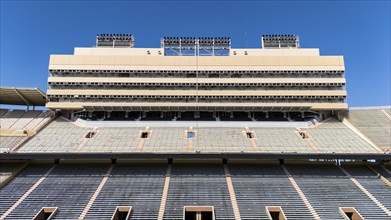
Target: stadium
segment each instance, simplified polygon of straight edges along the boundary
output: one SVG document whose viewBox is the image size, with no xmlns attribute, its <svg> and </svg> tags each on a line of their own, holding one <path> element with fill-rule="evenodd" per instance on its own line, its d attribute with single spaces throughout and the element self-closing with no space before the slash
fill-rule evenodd
<svg viewBox="0 0 391 220">
<path fill-rule="evenodd" d="M 95 47 L 76 47 L 73 54 L 54 54 L 50 56 L 47 93 L 35 88 L 1 87 L 0 104 L 26 106 L 26 110 L 0 109 L 1 132 L 0 137 L 0 219 L 111 219 L 115 220 L 136 219 L 182 219 L 186 220 L 243 219 L 296 220 L 311 219 L 391 219 L 391 107 L 348 108 L 344 56 L 322 56 L 319 48 L 301 48 L 299 37 L 295 35 L 262 35 L 262 48 L 231 48 L 231 39 L 227 37 L 162 37 L 159 48 L 134 48 L 134 36 L 130 34 L 97 34 Z M 35 110 L 39 106 L 45 106 L 48 110 Z"/>
</svg>

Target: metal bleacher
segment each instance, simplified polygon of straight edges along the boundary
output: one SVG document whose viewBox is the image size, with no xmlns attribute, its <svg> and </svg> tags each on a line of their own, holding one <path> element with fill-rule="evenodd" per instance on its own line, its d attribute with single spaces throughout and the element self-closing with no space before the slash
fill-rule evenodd
<svg viewBox="0 0 391 220">
<path fill-rule="evenodd" d="M 26 191 L 38 181 L 50 167 L 52 165 L 46 164 L 40 164 L 38 165 L 30 165 L 12 180 L 12 182 L 4 186 L 0 190 L 0 214 L 4 213 L 7 209 L 11 207 Z M 34 216 L 35 213 L 30 213 Z M 18 219 L 17 217 L 13 219 Z"/>
<path fill-rule="evenodd" d="M 114 211 L 117 206 L 132 206 L 132 210 L 130 219 L 157 219 L 161 198 L 167 166 L 166 164 L 151 164 L 140 163 L 136 164 L 116 164 L 104 187 L 87 214 L 85 219 L 110 219 Z"/>
<path fill-rule="evenodd" d="M 84 208 L 98 186 L 103 176 L 106 172 L 109 166 L 108 164 L 65 164 L 63 165 L 58 165 L 52 172 L 39 186 L 32 191 L 30 195 L 26 198 L 8 215 L 6 219 L 31 219 L 39 212 L 42 207 L 58 207 L 58 210 L 55 215 L 54 219 L 78 219 Z"/>
<path fill-rule="evenodd" d="M 42 111 L 27 111 L 9 128 L 12 129 L 19 130 L 24 129 L 26 125 L 27 125 L 35 118 L 39 115 L 40 115 Z"/>
<path fill-rule="evenodd" d="M 366 136 L 378 146 L 387 149 L 391 151 L 391 121 L 381 110 L 383 109 L 367 109 L 359 110 L 353 109 L 355 110 L 349 110 L 348 120 Z M 384 109 L 390 116 L 390 108 Z"/>
<path fill-rule="evenodd" d="M 250 142 L 243 134 L 244 128 L 196 128 L 198 138 L 193 140 L 194 142 L 194 148 L 193 146 L 194 151 L 209 152 L 233 152 L 250 151 L 254 151 Z"/>
<path fill-rule="evenodd" d="M 295 129 L 291 128 L 254 128 L 255 134 L 256 132 L 257 137 L 255 141 L 257 145 L 262 152 L 311 152 L 313 151 L 306 141 L 298 137 L 295 133 Z"/>
<path fill-rule="evenodd" d="M 0 152 L 4 152 L 8 151 L 18 145 L 22 140 L 26 138 L 27 137 L 21 136 L 0 136 Z"/>
<path fill-rule="evenodd" d="M 23 115 L 27 112 L 23 110 L 12 110 L 14 111 L 9 111 L 3 115 L 0 119 L 0 127 L 3 129 L 10 129 Z"/>
<path fill-rule="evenodd" d="M 353 131 L 345 125 L 339 121 L 335 119 L 330 120 L 326 121 L 317 127 L 308 129 L 301 129 L 306 130 L 311 137 L 311 140 L 316 147 L 320 149 L 321 152 L 352 153 L 378 153 L 379 151 L 374 148 L 368 143 L 360 137 Z"/>
<path fill-rule="evenodd" d="M 362 185 L 374 196 L 388 209 L 391 210 L 391 190 L 389 186 L 388 186 L 377 177 L 373 172 L 363 165 L 345 165 L 347 166 L 343 166 L 349 173 L 351 175 Z"/>
<path fill-rule="evenodd" d="M 274 164 L 255 164 L 250 165 L 240 164 L 230 164 L 229 169 L 231 176 L 241 217 L 243 219 L 261 219 L 268 220 L 269 218 L 266 212 L 266 206 L 280 206 L 288 219 L 313 219 L 312 215 L 290 182 L 287 176 L 279 165 L 276 163 Z"/>
<path fill-rule="evenodd" d="M 134 152 L 139 142 L 138 136 L 141 129 L 139 128 L 131 128 L 99 128 L 95 136 L 89 140 L 81 150 L 83 152 Z"/>
<path fill-rule="evenodd" d="M 32 138 L 23 145 L 19 150 L 21 152 L 67 152 L 74 151 L 82 142 L 84 138 L 85 133 L 92 129 L 78 127 L 67 121 L 61 118 L 57 118 L 51 122 L 42 130 Z"/>
<path fill-rule="evenodd" d="M 288 169 L 299 186 L 321 219 L 344 219 L 339 212 L 339 207 L 354 207 L 362 215 L 364 219 L 380 219 L 384 220 L 389 219 L 389 216 L 366 195 L 335 165 L 319 164 L 315 166 L 311 164 L 303 165 L 293 165 L 287 165 Z"/>
<path fill-rule="evenodd" d="M 234 219 L 233 209 L 230 201 L 230 197 L 227 186 L 223 166 L 220 164 L 205 163 L 191 164 L 174 163 L 172 169 L 165 210 L 164 219 L 183 219 L 183 206 L 214 206 L 214 208 L 216 219 Z"/>
<path fill-rule="evenodd" d="M 186 152 L 188 148 L 188 143 L 185 138 L 185 134 L 186 128 L 150 128 L 151 132 L 150 138 L 144 140 L 143 151 L 150 152 Z"/>
</svg>

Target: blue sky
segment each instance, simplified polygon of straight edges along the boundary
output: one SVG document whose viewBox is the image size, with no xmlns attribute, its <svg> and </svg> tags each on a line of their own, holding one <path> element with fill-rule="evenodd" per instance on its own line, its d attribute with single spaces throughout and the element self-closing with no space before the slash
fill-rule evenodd
<svg viewBox="0 0 391 220">
<path fill-rule="evenodd" d="M 259 48 L 261 34 L 296 34 L 300 36 L 302 48 L 320 48 L 321 55 L 345 55 L 345 61 L 349 106 L 379 106 L 391 104 L 390 51 L 390 13 L 391 9 L 390 0 L 383 1 L 1 1 L 1 33 L 0 86 L 37 87 L 46 92 L 47 87 L 48 63 L 50 54 L 71 54 L 74 47 L 89 47 L 95 44 L 95 36 L 99 33 L 128 33 L 135 34 L 135 47 L 159 47 L 161 36 L 230 36 L 233 48 Z"/>
</svg>

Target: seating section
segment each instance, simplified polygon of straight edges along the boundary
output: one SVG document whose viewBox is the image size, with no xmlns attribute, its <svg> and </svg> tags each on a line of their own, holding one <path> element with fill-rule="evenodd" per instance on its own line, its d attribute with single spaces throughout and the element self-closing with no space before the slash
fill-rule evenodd
<svg viewBox="0 0 391 220">
<path fill-rule="evenodd" d="M 188 143 L 185 138 L 185 134 L 186 128 L 150 128 L 151 132 L 150 138 L 145 139 L 143 146 L 143 151 L 150 152 L 160 152 L 158 151 L 167 152 L 186 152 L 188 149 Z"/>
<path fill-rule="evenodd" d="M 31 187 L 38 181 L 51 166 L 51 165 L 40 164 L 38 165 L 30 165 L 17 176 L 9 183 L 0 189 L 0 215 L 6 211 Z M 21 219 L 19 218 L 12 218 L 15 219 Z M 32 217 L 28 218 L 32 220 Z"/>
<path fill-rule="evenodd" d="M 78 127 L 67 121 L 61 118 L 57 118 L 51 122 L 47 126 L 22 146 L 19 150 L 21 152 L 72 152 L 82 143 L 84 139 L 84 135 L 91 129 L 87 128 L 82 128 Z"/>
<path fill-rule="evenodd" d="M 23 110 L 12 110 L 14 111 L 9 111 L 0 118 L 0 125 L 1 129 L 10 129 L 23 115 L 27 112 Z"/>
<path fill-rule="evenodd" d="M 138 136 L 141 128 L 100 128 L 96 131 L 98 131 L 94 137 L 88 140 L 88 141 L 85 145 L 81 150 L 83 152 L 134 152 L 138 145 L 139 141 Z"/>
<path fill-rule="evenodd" d="M 25 129 L 31 129 L 38 130 L 48 123 L 53 117 L 54 119 L 54 112 L 50 111 L 41 111 L 39 115 L 31 120 L 24 128 Z"/>
<path fill-rule="evenodd" d="M 287 167 L 298 185 L 306 196 L 321 219 L 344 219 L 339 212 L 339 207 L 354 207 L 362 215 L 364 219 L 389 219 L 389 216 L 366 195 L 335 165 L 316 165 L 309 164 L 307 165 L 288 165 Z M 376 183 L 378 180 L 374 180 Z"/>
<path fill-rule="evenodd" d="M 390 187 L 385 184 L 370 170 L 366 167 L 362 165 L 350 165 L 346 166 L 343 166 L 349 173 L 351 175 L 363 186 L 373 195 L 389 210 L 391 210 L 391 191 Z"/>
<path fill-rule="evenodd" d="M 194 151 L 209 152 L 232 152 L 249 151 L 253 151 L 253 149 L 249 139 L 246 139 L 243 134 L 244 128 L 196 128 L 198 138 L 193 140 L 193 147 Z"/>
<path fill-rule="evenodd" d="M 87 214 L 85 219 L 110 219 L 115 210 L 116 206 L 132 206 L 132 210 L 130 219 L 157 219 L 164 183 L 165 176 L 167 168 L 167 164 L 144 164 L 116 164 L 104 187 Z"/>
<path fill-rule="evenodd" d="M 266 212 L 266 206 L 281 206 L 288 220 L 289 219 L 313 219 L 312 215 L 309 211 L 297 192 L 291 184 L 287 176 L 279 165 L 275 164 L 243 165 L 237 165 L 229 165 L 229 169 L 235 191 L 236 198 L 242 219 L 261 219 L 268 220 L 269 218 Z"/>
<path fill-rule="evenodd" d="M 284 152 L 292 153 L 296 152 L 301 153 L 319 151 L 323 153 L 380 153 L 377 149 L 373 147 L 348 127 L 341 122 L 335 119 L 329 120 L 314 128 L 301 129 L 307 132 L 310 138 L 310 143 L 298 136 L 296 129 L 279 127 L 252 128 L 248 129 L 255 132 L 253 141 L 244 135 L 245 128 L 237 127 L 218 127 L 214 128 L 206 127 L 193 128 L 196 132 L 195 138 L 190 142 L 186 137 L 186 131 L 189 127 L 155 127 L 149 128 L 151 134 L 141 142 L 140 133 L 146 128 L 138 127 L 109 127 L 91 128 L 79 127 L 68 121 L 62 118 L 57 118 L 41 131 L 34 136 L 18 150 L 22 152 L 71 152 L 75 151 L 86 152 L 135 152 L 139 150 L 145 152 L 188 152 L 190 148 L 192 151 L 216 153 L 225 152 L 254 152 L 258 149 L 262 152 Z M 90 138 L 85 138 L 86 133 L 94 131 L 96 133 Z M 49 117 L 44 116 L 44 121 Z"/>
<path fill-rule="evenodd" d="M 94 193 L 103 177 L 110 165 L 96 164 L 88 164 L 90 165 L 76 164 L 72 165 L 68 164 L 58 165 L 49 176 L 44 179 L 44 180 L 33 192 L 8 215 L 6 219 L 31 219 L 39 212 L 42 207 L 58 207 L 58 210 L 55 215 L 54 219 L 77 219 Z"/>
<path fill-rule="evenodd" d="M 389 173 L 390 168 L 389 170 L 387 167 L 383 166 L 376 165 L 378 166 L 372 166 L 372 168 L 373 168 L 381 175 L 387 179 L 391 182 L 391 172 Z"/>
<path fill-rule="evenodd" d="M 312 137 L 312 141 L 315 146 L 320 149 L 321 152 L 351 153 L 376 153 L 380 152 L 373 147 L 349 128 L 339 121 L 335 119 L 330 120 L 325 122 L 319 126 L 315 128 L 309 129 L 301 129 L 303 130 L 307 130 L 308 134 Z"/>
<path fill-rule="evenodd" d="M 4 109 L 0 109 L 0 123 L 2 129 L 21 130 L 38 130 L 49 121 L 54 116 L 54 112 L 50 111 L 44 111 L 34 110 L 30 111 L 18 110 L 9 111 Z"/>
<path fill-rule="evenodd" d="M 295 133 L 295 129 L 291 128 L 253 128 L 255 129 L 250 129 L 255 131 L 257 137 L 255 141 L 259 149 L 263 152 L 314 152 L 309 145 L 305 140 L 299 138 Z"/>
<path fill-rule="evenodd" d="M 391 152 L 391 122 L 389 118 L 379 109 L 368 109 L 364 110 L 350 110 L 348 120 L 366 136 L 378 146 L 387 150 Z M 390 108 L 384 110 L 390 115 Z"/>
<path fill-rule="evenodd" d="M 234 219 L 233 211 L 222 165 L 220 164 L 177 164 L 174 162 L 172 169 L 168 193 L 165 210 L 164 219 L 168 219 L 172 220 L 177 219 L 183 219 L 183 206 L 214 206 L 214 208 L 216 219 Z"/>
<path fill-rule="evenodd" d="M 32 219 L 42 207 L 59 207 L 54 219 L 77 219 L 91 199 L 109 168 L 110 164 L 106 163 L 97 164 L 93 163 L 59 163 L 47 177 L 43 175 L 54 165 L 50 164 L 36 164 L 28 165 L 23 171 L 7 184 L 0 189 L 0 213 L 4 213 L 16 202 L 42 177 L 45 177 L 5 219 Z M 110 219 L 117 206 L 132 206 L 131 219 L 157 219 L 161 201 L 167 168 L 166 163 L 148 162 L 144 161 L 135 163 L 120 162 L 116 164 L 104 185 L 86 215 L 84 219 Z M 265 162 L 261 164 L 232 162 L 228 166 L 240 214 L 242 219 L 268 219 L 265 206 L 280 206 L 288 219 L 313 219 L 312 215 L 280 166 L 276 163 Z M 339 207 L 354 207 L 366 219 L 389 219 L 386 213 L 351 181 L 337 166 L 331 164 L 309 163 L 307 164 L 287 164 L 286 166 L 302 191 L 321 219 L 344 219 L 339 212 Z M 196 163 L 174 161 L 171 173 L 164 215 L 164 219 L 183 219 L 183 206 L 214 206 L 216 219 L 235 219 L 222 163 Z M 344 168 L 379 201 L 387 208 L 391 210 L 390 195 L 390 190 L 386 184 L 380 180 L 367 168 L 360 164 L 343 164 Z M 21 166 L 21 163 L 1 163 L 0 174 L 9 173 Z"/>
<path fill-rule="evenodd" d="M 41 111 L 27 111 L 9 128 L 12 129 L 17 130 L 21 130 L 25 128 L 29 123 L 41 113 Z"/>
<path fill-rule="evenodd" d="M 28 137 L 18 136 L 0 136 L 0 152 L 5 152 L 9 151 L 15 147 L 25 139 Z"/>
<path fill-rule="evenodd" d="M 0 109 L 0 118 L 4 116 L 8 111 L 7 109 Z"/>
<path fill-rule="evenodd" d="M 24 163 L 22 162 L 4 162 L 0 161 L 0 184 L 2 183 L 8 178 L 13 175 L 13 173 L 17 171 L 18 169 L 22 167 Z"/>
</svg>

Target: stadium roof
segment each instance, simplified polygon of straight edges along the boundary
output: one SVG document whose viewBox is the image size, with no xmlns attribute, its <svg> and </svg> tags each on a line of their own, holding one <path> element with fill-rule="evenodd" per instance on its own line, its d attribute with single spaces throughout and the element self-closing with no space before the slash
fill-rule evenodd
<svg viewBox="0 0 391 220">
<path fill-rule="evenodd" d="M 25 88 L 5 87 L 0 87 L 0 104 L 13 105 L 17 105 L 38 106 L 45 106 L 47 95 L 39 89 L 37 88 Z"/>
</svg>

